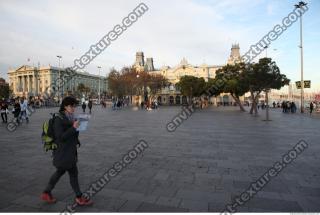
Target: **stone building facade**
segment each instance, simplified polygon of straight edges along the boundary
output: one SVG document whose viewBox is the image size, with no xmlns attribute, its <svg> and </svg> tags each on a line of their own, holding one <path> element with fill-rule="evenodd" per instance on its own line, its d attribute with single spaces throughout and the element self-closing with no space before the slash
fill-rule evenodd
<svg viewBox="0 0 320 215">
<path fill-rule="evenodd" d="M 188 102 L 188 97 L 181 95 L 181 92 L 175 88 L 175 84 L 179 82 L 180 78 L 187 75 L 190 76 L 194 76 L 200 78 L 202 77 L 206 81 L 211 78 L 215 78 L 216 71 L 225 65 L 212 65 L 204 64 L 197 66 L 189 64 L 187 60 L 184 57 L 179 64 L 173 67 L 165 66 L 159 69 L 150 70 L 150 68 L 154 68 L 153 63 L 153 58 L 147 58 L 147 62 L 145 64 L 144 57 L 144 52 L 136 52 L 136 61 L 133 66 L 139 71 L 143 70 L 147 71 L 151 74 L 160 74 L 167 78 L 171 85 L 161 90 L 161 91 L 157 97 L 158 102 L 162 104 L 173 105 L 178 105 Z M 240 62 L 241 58 L 240 53 L 240 49 L 239 44 L 232 44 L 231 52 L 226 64 L 232 64 Z M 221 94 L 220 96 L 211 98 L 211 102 L 214 104 L 226 105 L 232 105 L 234 102 L 232 98 L 229 94 Z"/>
<path fill-rule="evenodd" d="M 25 65 L 17 69 L 9 70 L 8 74 L 9 78 L 9 84 L 15 96 L 41 96 L 48 88 L 54 84 L 59 85 L 55 82 L 59 79 L 59 73 L 63 80 L 68 80 L 68 76 L 64 68 L 52 67 L 53 66 L 41 67 L 33 67 Z M 97 93 L 99 92 L 99 80 L 100 82 L 100 91 L 101 93 L 107 90 L 107 84 L 106 77 L 94 75 L 84 72 L 76 72 L 74 77 L 64 83 L 61 89 L 58 89 L 60 95 L 64 95 L 76 92 L 79 84 L 82 83 L 90 88 L 92 92 Z M 46 92 L 50 94 L 50 92 Z"/>
</svg>

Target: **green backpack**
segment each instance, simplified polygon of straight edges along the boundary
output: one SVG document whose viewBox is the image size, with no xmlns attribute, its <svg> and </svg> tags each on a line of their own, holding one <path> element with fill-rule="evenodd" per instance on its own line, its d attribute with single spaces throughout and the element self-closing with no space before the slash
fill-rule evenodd
<svg viewBox="0 0 320 215">
<path fill-rule="evenodd" d="M 62 115 L 60 113 L 56 113 L 52 114 L 51 112 L 51 116 L 52 116 L 49 120 L 44 122 L 42 128 L 42 134 L 41 136 L 44 149 L 46 152 L 50 150 L 54 150 L 58 147 L 56 143 L 55 145 L 54 138 L 54 131 L 53 127 L 55 118 L 58 117 L 61 119 L 63 119 Z"/>
</svg>

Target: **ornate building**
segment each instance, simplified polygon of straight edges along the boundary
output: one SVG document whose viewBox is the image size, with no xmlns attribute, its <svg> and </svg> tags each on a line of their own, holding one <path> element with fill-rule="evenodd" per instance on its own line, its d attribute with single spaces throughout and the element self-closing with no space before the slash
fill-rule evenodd
<svg viewBox="0 0 320 215">
<path fill-rule="evenodd" d="M 157 70 L 149 68 L 154 68 L 153 63 L 153 58 L 147 58 L 147 63 L 145 64 L 143 52 L 136 52 L 136 61 L 133 66 L 139 71 L 145 70 L 153 74 L 160 74 L 167 78 L 171 85 L 163 89 L 157 97 L 158 102 L 164 104 L 176 104 L 178 105 L 187 102 L 187 98 L 181 95 L 181 92 L 175 88 L 175 84 L 179 82 L 180 78 L 187 75 L 205 79 L 206 82 L 210 78 L 215 78 L 216 71 L 225 65 L 210 65 L 204 64 L 197 66 L 189 64 L 187 60 L 184 57 L 179 64 L 173 67 L 165 66 Z M 227 64 L 232 64 L 240 62 L 241 58 L 240 53 L 240 49 L 239 44 L 233 44 L 231 49 L 231 53 L 229 59 L 227 60 Z M 214 104 L 231 104 L 234 102 L 231 96 L 227 94 L 222 94 L 216 98 L 211 98 L 211 102 Z"/>
<path fill-rule="evenodd" d="M 227 64 L 231 64 L 240 63 L 241 61 L 240 49 L 239 44 L 233 44 L 231 49 L 231 53 L 229 58 L 227 62 Z"/>
<path fill-rule="evenodd" d="M 33 67 L 25 65 L 17 69 L 13 70 L 9 70 L 8 74 L 9 78 L 9 84 L 15 96 L 39 96 L 45 92 L 49 87 L 55 83 L 58 78 L 60 73 L 63 80 L 68 80 L 68 76 L 63 68 L 59 68 L 50 66 L 44 67 Z M 76 72 L 76 75 L 63 85 L 62 89 L 58 91 L 65 95 L 69 93 L 73 93 L 76 91 L 79 84 L 82 83 L 90 88 L 92 92 L 98 93 L 99 89 L 99 79 L 100 81 L 100 92 L 106 91 L 107 87 L 106 77 L 99 76 L 90 74 L 85 72 Z"/>
</svg>

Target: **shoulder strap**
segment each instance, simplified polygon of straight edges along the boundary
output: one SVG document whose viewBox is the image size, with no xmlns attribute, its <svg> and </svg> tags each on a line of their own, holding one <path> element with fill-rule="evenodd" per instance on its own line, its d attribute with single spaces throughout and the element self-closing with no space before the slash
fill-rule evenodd
<svg viewBox="0 0 320 215">
<path fill-rule="evenodd" d="M 58 113 L 54 113 L 53 115 L 53 119 L 56 117 L 60 117 L 58 118 L 63 119 L 63 117 L 61 113 L 59 111 Z"/>
</svg>

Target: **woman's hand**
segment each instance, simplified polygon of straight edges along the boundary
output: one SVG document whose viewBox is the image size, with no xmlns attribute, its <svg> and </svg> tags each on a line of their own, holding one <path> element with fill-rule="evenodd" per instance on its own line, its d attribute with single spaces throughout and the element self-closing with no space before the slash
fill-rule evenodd
<svg viewBox="0 0 320 215">
<path fill-rule="evenodd" d="M 79 128 L 80 122 L 78 120 L 73 122 L 73 126 L 75 129 Z"/>
</svg>

